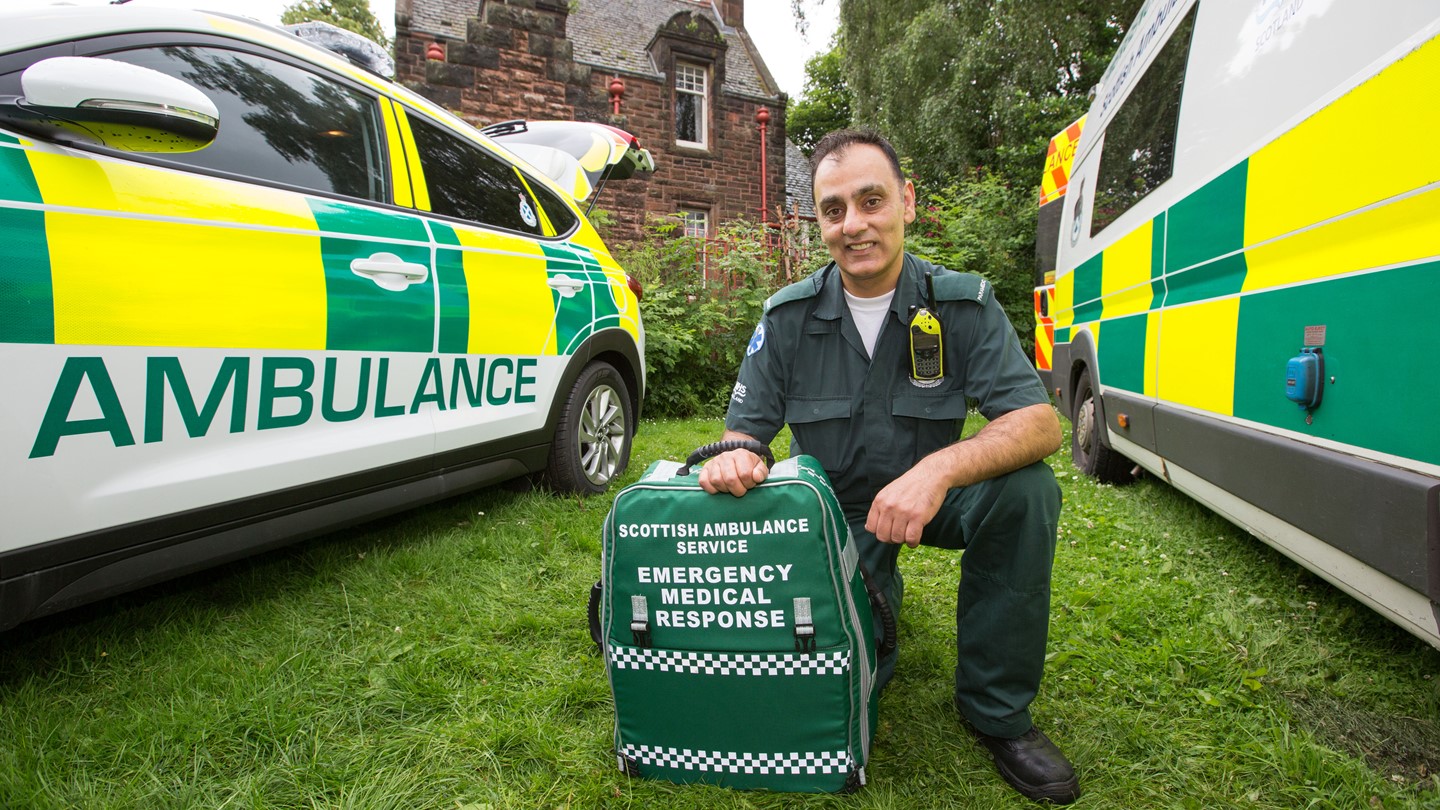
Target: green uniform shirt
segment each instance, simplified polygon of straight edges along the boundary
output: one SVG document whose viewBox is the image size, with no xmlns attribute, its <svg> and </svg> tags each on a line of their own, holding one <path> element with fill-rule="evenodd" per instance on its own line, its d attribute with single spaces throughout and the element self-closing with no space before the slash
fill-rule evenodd
<svg viewBox="0 0 1440 810">
<path fill-rule="evenodd" d="M 909 469 L 921 458 L 959 438 L 966 417 L 968 397 L 978 401 L 979 410 L 988 420 L 1033 404 L 1049 404 L 1049 398 L 987 281 L 977 276 L 947 270 L 906 253 L 894 298 L 876 342 L 874 359 L 867 357 L 843 294 L 839 271 L 833 262 L 806 279 L 782 289 L 770 299 L 742 363 L 729 406 L 726 427 L 769 443 L 788 422 L 799 451 L 816 457 L 828 473 L 842 504 L 868 504 L 882 488 Z M 943 333 L 944 378 L 936 385 L 911 379 L 907 319 L 910 305 L 925 306 L 924 272 L 932 272 Z"/>
</svg>

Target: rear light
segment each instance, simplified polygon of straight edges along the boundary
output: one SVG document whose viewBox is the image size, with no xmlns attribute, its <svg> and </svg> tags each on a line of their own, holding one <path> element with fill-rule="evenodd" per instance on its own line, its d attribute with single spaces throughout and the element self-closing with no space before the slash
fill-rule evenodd
<svg viewBox="0 0 1440 810">
<path fill-rule="evenodd" d="M 640 282 L 632 276 L 627 274 L 626 276 L 628 288 L 633 292 L 636 297 L 637 301 L 643 300 L 643 288 Z"/>
</svg>

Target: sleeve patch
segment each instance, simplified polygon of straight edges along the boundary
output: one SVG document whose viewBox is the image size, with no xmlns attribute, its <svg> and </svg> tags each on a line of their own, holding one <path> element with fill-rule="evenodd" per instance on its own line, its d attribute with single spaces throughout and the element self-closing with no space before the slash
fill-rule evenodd
<svg viewBox="0 0 1440 810">
<path fill-rule="evenodd" d="M 937 299 L 945 301 L 972 301 L 983 306 L 993 294 L 993 289 L 988 280 L 980 276 L 968 273 L 947 273 L 934 276 L 934 285 Z"/>
<path fill-rule="evenodd" d="M 760 322 L 757 326 L 748 345 L 746 353 L 747 357 L 754 355 L 763 348 L 765 341 L 765 332 L 764 323 Z"/>
</svg>

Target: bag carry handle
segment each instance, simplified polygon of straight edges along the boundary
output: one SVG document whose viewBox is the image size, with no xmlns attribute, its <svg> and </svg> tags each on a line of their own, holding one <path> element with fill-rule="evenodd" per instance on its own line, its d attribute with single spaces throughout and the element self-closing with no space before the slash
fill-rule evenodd
<svg viewBox="0 0 1440 810">
<path fill-rule="evenodd" d="M 601 582 L 597 581 L 591 588 L 587 608 L 590 637 L 595 644 L 597 653 L 603 654 L 604 650 L 600 613 L 601 602 L 603 595 L 603 587 Z"/>
<path fill-rule="evenodd" d="M 881 621 L 883 636 L 877 645 L 877 660 L 890 654 L 897 646 L 898 637 L 896 621 L 892 610 L 883 592 L 873 585 L 871 578 L 863 563 L 857 563 L 857 570 L 860 571 L 863 583 L 875 614 Z"/>
<path fill-rule="evenodd" d="M 734 449 L 745 449 L 763 457 L 768 467 L 774 467 L 774 455 L 768 446 L 758 441 L 748 440 L 727 440 L 704 445 L 692 452 L 687 459 L 685 465 L 676 472 L 677 477 L 687 476 L 691 474 L 691 467 L 702 461 Z"/>
</svg>

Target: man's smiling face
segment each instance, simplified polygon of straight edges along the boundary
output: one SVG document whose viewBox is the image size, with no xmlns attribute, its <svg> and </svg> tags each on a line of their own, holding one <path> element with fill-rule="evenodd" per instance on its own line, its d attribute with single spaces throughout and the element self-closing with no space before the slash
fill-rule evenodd
<svg viewBox="0 0 1440 810">
<path fill-rule="evenodd" d="M 914 189 L 909 181 L 901 182 L 883 151 L 875 146 L 859 142 L 827 155 L 816 169 L 813 188 L 823 239 L 831 256 L 841 270 L 844 286 L 852 294 L 863 297 L 882 295 L 895 287 L 903 261 L 904 226 L 915 219 Z"/>
</svg>

